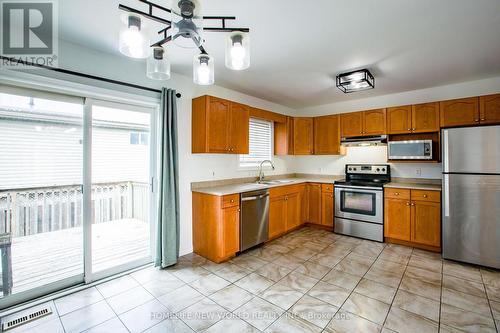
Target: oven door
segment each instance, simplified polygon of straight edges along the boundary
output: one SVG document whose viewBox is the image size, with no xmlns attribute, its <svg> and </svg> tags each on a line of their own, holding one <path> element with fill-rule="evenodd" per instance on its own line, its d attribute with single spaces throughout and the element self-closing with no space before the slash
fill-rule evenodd
<svg viewBox="0 0 500 333">
<path fill-rule="evenodd" d="M 383 224 L 383 193 L 382 189 L 365 189 L 361 187 L 357 188 L 349 187 L 335 186 L 335 216 L 341 218 L 363 221 L 381 224 Z"/>
</svg>

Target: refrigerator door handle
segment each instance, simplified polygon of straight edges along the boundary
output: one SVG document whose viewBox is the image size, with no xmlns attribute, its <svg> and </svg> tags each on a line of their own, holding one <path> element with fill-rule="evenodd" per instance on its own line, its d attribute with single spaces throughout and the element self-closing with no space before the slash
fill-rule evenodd
<svg viewBox="0 0 500 333">
<path fill-rule="evenodd" d="M 449 138 L 449 130 L 444 130 L 442 131 L 443 137 L 442 143 L 443 161 L 443 172 L 449 172 L 449 144 L 448 146 Z"/>
<path fill-rule="evenodd" d="M 449 176 L 448 174 L 444 174 L 443 176 L 444 188 L 444 196 L 443 194 L 444 200 L 444 215 L 445 217 L 449 217 L 450 215 L 450 191 L 449 187 L 450 185 L 449 180 Z"/>
</svg>

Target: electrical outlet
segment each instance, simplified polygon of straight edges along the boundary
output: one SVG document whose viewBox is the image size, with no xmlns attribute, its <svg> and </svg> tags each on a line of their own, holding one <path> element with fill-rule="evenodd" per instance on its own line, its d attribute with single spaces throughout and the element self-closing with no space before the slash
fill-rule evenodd
<svg viewBox="0 0 500 333">
<path fill-rule="evenodd" d="M 421 176 L 422 172 L 421 168 L 416 168 L 416 174 L 417 176 Z"/>
<path fill-rule="evenodd" d="M 215 177 L 215 171 L 212 171 L 212 177 Z"/>
<path fill-rule="evenodd" d="M 319 167 L 321 168 L 318 168 L 319 173 L 321 174 L 323 170 L 323 168 Z"/>
</svg>

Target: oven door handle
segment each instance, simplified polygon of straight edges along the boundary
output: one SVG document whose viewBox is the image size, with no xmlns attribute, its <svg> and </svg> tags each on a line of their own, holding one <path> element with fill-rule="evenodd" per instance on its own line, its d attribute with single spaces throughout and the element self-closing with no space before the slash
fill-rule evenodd
<svg viewBox="0 0 500 333">
<path fill-rule="evenodd" d="M 342 185 L 334 185 L 334 188 L 350 189 L 355 190 L 364 190 L 379 191 L 383 191 L 383 187 L 378 187 L 360 186 Z"/>
</svg>

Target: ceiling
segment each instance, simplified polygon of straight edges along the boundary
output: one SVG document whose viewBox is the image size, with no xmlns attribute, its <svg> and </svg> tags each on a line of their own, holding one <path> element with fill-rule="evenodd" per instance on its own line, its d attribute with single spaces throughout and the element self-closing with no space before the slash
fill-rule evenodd
<svg viewBox="0 0 500 333">
<path fill-rule="evenodd" d="M 357 0 L 203 0 L 204 15 L 233 15 L 238 18 L 234 25 L 251 28 L 251 68 L 242 72 L 235 72 L 224 68 L 224 33 L 205 33 L 207 51 L 216 58 L 215 84 L 294 108 L 299 108 L 425 88 L 500 75 L 500 0 L 417 0 L 379 0 L 375 1 Z M 60 0 L 60 38 L 97 50 L 118 55 L 118 34 L 121 26 L 119 2 L 140 9 L 142 5 L 138 0 Z M 343 95 L 334 85 L 335 74 L 363 67 L 369 68 L 376 80 L 375 90 Z M 174 72 L 191 76 L 193 56 L 197 51 L 169 45 L 168 50 Z M 152 0 L 161 5 L 170 5 L 170 0 Z M 149 26 L 154 30 L 159 26 Z"/>
</svg>

